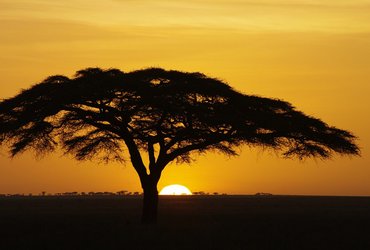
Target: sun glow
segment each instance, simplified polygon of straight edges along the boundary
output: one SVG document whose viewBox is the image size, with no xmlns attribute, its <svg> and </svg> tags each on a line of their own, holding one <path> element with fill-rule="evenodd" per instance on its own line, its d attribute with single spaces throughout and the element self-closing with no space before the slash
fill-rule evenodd
<svg viewBox="0 0 370 250">
<path fill-rule="evenodd" d="M 170 185 L 165 187 L 160 191 L 159 195 L 192 195 L 192 192 L 186 187 L 181 185 L 175 184 L 174 185 Z"/>
</svg>

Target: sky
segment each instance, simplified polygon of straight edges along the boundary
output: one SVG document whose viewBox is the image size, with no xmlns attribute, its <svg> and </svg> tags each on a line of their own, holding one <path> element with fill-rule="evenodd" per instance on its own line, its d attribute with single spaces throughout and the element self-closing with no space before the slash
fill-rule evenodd
<svg viewBox="0 0 370 250">
<path fill-rule="evenodd" d="M 183 184 L 193 191 L 216 192 L 232 194 L 251 194 L 259 192 L 278 194 L 325 195 L 370 195 L 370 114 L 370 0 L 189 0 L 185 1 L 155 0 L 105 0 L 0 0 L 0 99 L 8 98 L 54 74 L 72 75 L 78 70 L 89 67 L 118 68 L 124 71 L 153 67 L 203 73 L 223 80 L 240 92 L 285 100 L 307 114 L 317 117 L 334 126 L 351 131 L 359 138 L 357 142 L 361 149 L 361 157 L 344 157 L 338 155 L 327 161 L 309 159 L 302 161 L 295 159 L 283 159 L 278 153 L 255 148 L 241 148 L 239 157 L 229 158 L 225 156 L 211 153 L 197 157 L 197 161 L 187 165 L 170 164 L 164 171 L 158 188 L 173 184 Z M 6 148 L 0 148 L 0 194 L 29 193 L 37 194 L 41 193 L 105 191 L 115 192 L 120 190 L 141 191 L 139 180 L 131 165 L 114 163 L 105 165 L 92 162 L 78 162 L 59 151 L 37 160 L 32 153 L 25 153 L 13 159 L 9 158 Z"/>
</svg>

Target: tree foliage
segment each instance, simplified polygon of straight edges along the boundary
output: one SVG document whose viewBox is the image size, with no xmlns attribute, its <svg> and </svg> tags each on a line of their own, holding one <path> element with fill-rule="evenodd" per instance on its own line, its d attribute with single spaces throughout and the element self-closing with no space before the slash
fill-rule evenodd
<svg viewBox="0 0 370 250">
<path fill-rule="evenodd" d="M 67 153 L 71 154 L 78 160 L 97 158 L 105 161 L 124 160 L 124 150 L 128 151 L 132 161 L 140 161 L 142 152 L 147 152 L 150 164 L 149 169 L 159 164 L 162 168 L 171 161 L 186 162 L 191 161 L 191 153 L 213 150 L 230 155 L 236 155 L 236 148 L 243 145 L 267 147 L 280 151 L 284 156 L 301 158 L 314 157 L 329 158 L 336 152 L 342 154 L 359 154 L 359 149 L 355 143 L 355 136 L 347 131 L 329 126 L 321 120 L 308 116 L 297 110 L 288 102 L 239 93 L 220 80 L 208 77 L 200 73 L 189 73 L 152 68 L 125 73 L 115 69 L 104 70 L 97 68 L 88 68 L 77 72 L 73 78 L 59 75 L 52 76 L 11 98 L 4 100 L 0 103 L 0 143 L 7 144 L 10 148 L 10 154 L 14 156 L 30 148 L 40 155 L 54 150 L 58 145 Z M 136 170 L 143 171 L 137 164 L 132 162 Z"/>
</svg>

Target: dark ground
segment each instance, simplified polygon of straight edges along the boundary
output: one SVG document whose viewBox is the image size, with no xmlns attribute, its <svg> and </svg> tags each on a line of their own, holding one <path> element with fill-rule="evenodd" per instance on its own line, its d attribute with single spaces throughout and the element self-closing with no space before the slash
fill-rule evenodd
<svg viewBox="0 0 370 250">
<path fill-rule="evenodd" d="M 370 249 L 370 197 L 315 197 L 293 196 L 202 196 L 160 197 L 159 222 L 156 226 L 140 226 L 141 197 L 113 197 L 0 197 L 0 250 L 21 249 L 70 249 L 208 249 L 292 249 L 296 250 L 307 249 L 346 249 L 350 250 L 363 249 Z"/>
</svg>

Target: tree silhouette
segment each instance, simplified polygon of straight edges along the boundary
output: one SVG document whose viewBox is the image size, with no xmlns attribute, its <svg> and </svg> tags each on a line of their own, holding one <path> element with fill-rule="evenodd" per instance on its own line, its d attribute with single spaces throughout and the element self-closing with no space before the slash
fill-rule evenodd
<svg viewBox="0 0 370 250">
<path fill-rule="evenodd" d="M 234 90 L 227 84 L 217 79 L 207 77 L 200 73 L 189 73 L 152 68 L 125 73 L 115 69 L 104 70 L 97 68 L 88 68 L 77 72 L 73 79 L 60 75 L 52 76 L 11 98 L 4 100 L 0 103 L 0 143 L 10 148 L 10 155 L 14 156 L 26 150 L 32 149 L 40 156 L 59 147 L 66 153 L 71 154 L 78 160 L 99 159 L 106 162 L 115 161 L 124 161 L 124 156 L 129 155 L 132 164 L 139 176 L 144 193 L 144 199 L 142 222 L 147 223 L 156 223 L 158 198 L 157 184 L 165 166 L 174 160 L 179 163 L 192 161 L 192 153 L 210 151 L 218 151 L 228 155 L 237 155 L 235 148 L 244 145 L 271 148 L 281 152 L 284 156 L 303 158 L 311 157 L 330 158 L 334 153 L 359 155 L 359 149 L 354 142 L 356 138 L 349 132 L 329 126 L 320 120 L 306 115 L 298 111 L 290 104 L 284 101 L 243 94 Z M 143 156 L 148 157 L 146 165 Z"/>
</svg>

